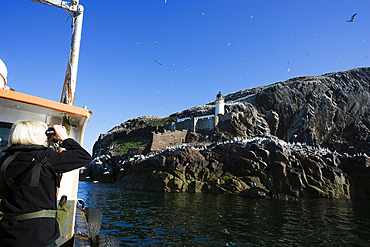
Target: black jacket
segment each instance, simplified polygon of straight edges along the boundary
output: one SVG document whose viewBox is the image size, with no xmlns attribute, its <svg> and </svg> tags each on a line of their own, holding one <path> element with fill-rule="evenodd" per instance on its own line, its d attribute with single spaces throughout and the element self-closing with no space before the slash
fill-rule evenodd
<svg viewBox="0 0 370 247">
<path fill-rule="evenodd" d="M 2 200 L 0 206 L 0 211 L 7 213 L 24 213 L 33 212 L 45 209 L 57 209 L 56 189 L 54 176 L 51 171 L 43 167 L 41 170 L 38 187 L 30 187 L 31 175 L 26 178 L 18 190 Z M 53 242 L 60 236 L 58 225 L 55 218 L 37 218 L 28 220 L 16 221 L 0 221 L 0 246 L 12 246 L 16 247 L 31 246 L 40 247 L 49 245 Z M 62 146 L 67 150 L 60 153 L 50 150 L 46 153 L 51 164 L 57 173 L 64 173 L 87 165 L 91 160 L 90 154 L 85 150 L 75 141 L 69 138 L 63 141 Z M 44 157 L 46 150 L 44 146 L 30 145 L 14 145 L 3 151 L 9 154 L 20 151 L 33 157 L 40 161 Z M 15 178 L 27 170 L 31 163 L 22 161 L 15 158 L 8 167 L 6 173 L 7 177 Z M 1 160 L 1 163 L 8 156 L 4 155 Z"/>
</svg>

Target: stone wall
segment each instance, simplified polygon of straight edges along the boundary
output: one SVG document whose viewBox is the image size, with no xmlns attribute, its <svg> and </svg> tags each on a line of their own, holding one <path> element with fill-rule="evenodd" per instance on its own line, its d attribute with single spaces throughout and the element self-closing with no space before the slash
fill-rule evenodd
<svg viewBox="0 0 370 247">
<path fill-rule="evenodd" d="M 187 134 L 187 130 L 184 130 L 180 131 L 176 130 L 174 131 L 166 131 L 163 133 L 157 133 L 153 132 L 152 139 L 151 147 L 150 150 L 152 151 L 157 150 L 161 150 L 165 149 L 169 146 L 174 146 L 179 145 L 185 142 L 185 139 Z"/>
<path fill-rule="evenodd" d="M 203 130 L 211 130 L 215 128 L 218 124 L 219 122 L 228 121 L 232 118 L 232 114 L 227 114 L 223 115 L 216 116 L 198 117 L 192 117 L 176 123 L 174 129 L 179 130 L 187 130 L 191 132 L 195 132 Z"/>
<path fill-rule="evenodd" d="M 192 132 L 195 132 L 195 123 L 194 118 L 190 118 L 183 121 L 179 122 L 178 121 L 175 125 L 176 130 L 188 130 Z"/>
<path fill-rule="evenodd" d="M 195 123 L 196 128 L 195 129 L 196 131 L 203 130 L 211 130 L 215 128 L 215 116 L 209 116 L 211 117 L 203 118 L 195 118 Z"/>
</svg>

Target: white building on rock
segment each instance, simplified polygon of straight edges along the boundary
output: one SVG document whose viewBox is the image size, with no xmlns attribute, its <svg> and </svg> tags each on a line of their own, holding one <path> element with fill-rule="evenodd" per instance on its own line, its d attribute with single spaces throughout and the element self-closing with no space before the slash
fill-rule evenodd
<svg viewBox="0 0 370 247">
<path fill-rule="evenodd" d="M 215 116 L 222 115 L 226 114 L 225 113 L 225 105 L 223 96 L 220 91 L 217 95 L 217 98 L 215 102 Z"/>
<path fill-rule="evenodd" d="M 211 130 L 215 128 L 218 124 L 220 121 L 224 121 L 225 120 L 230 119 L 231 116 L 227 115 L 225 115 L 225 104 L 223 95 L 219 92 L 216 97 L 217 97 L 215 103 L 215 111 L 214 115 L 201 116 L 197 117 L 189 117 L 177 120 L 173 127 L 174 130 L 185 130 L 185 129 L 192 132 L 196 132 L 200 130 Z"/>
</svg>

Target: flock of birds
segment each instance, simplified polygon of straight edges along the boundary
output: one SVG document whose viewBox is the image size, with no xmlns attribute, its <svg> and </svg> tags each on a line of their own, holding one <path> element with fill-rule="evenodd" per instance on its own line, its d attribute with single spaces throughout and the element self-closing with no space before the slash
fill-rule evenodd
<svg viewBox="0 0 370 247">
<path fill-rule="evenodd" d="M 327 148 L 323 148 L 319 146 L 315 147 L 310 146 L 304 143 L 296 142 L 292 142 L 292 143 L 284 141 L 273 136 L 268 136 L 264 137 L 255 137 L 251 138 L 247 137 L 236 137 L 231 140 L 218 142 L 217 141 L 216 146 L 232 144 L 239 144 L 245 146 L 250 146 L 253 144 L 261 145 L 264 149 L 268 143 L 274 143 L 276 147 L 282 147 L 287 153 L 287 155 L 291 155 L 294 152 L 304 151 L 311 155 L 320 156 L 324 156 L 328 154 L 333 154 L 338 155 L 344 157 L 354 157 L 363 156 L 367 157 L 366 153 L 362 153 L 353 155 L 352 156 L 346 153 L 340 154 L 335 151 L 331 151 Z M 118 167 L 121 167 L 120 171 L 124 170 L 124 165 L 133 162 L 142 161 L 150 159 L 159 159 L 159 157 L 165 153 L 171 152 L 170 153 L 183 150 L 190 148 L 194 150 L 202 151 L 207 149 L 211 150 L 215 148 L 215 145 L 209 144 L 196 144 L 198 145 L 184 143 L 184 144 L 174 146 L 170 146 L 163 150 L 158 150 L 147 155 L 136 155 L 128 159 L 121 159 L 118 163 Z M 95 158 L 93 162 L 98 165 L 103 166 L 103 174 L 107 175 L 111 174 L 113 169 L 111 166 L 110 162 L 105 162 L 111 159 L 110 155 L 102 155 L 102 156 Z"/>
<path fill-rule="evenodd" d="M 354 14 L 350 17 L 352 18 L 346 21 L 348 22 L 355 22 L 355 19 L 354 19 L 357 14 L 356 12 L 355 14 Z M 160 61 L 156 60 L 154 60 L 157 64 L 162 65 L 162 63 Z M 290 68 L 288 68 L 287 73 L 291 72 L 290 71 Z M 204 16 L 204 12 L 203 11 L 202 16 Z M 165 0 L 165 3 L 167 3 L 167 0 Z M 288 66 L 289 64 L 290 60 L 289 62 L 288 60 Z M 137 43 L 135 44 L 139 44 L 141 43 Z M 230 45 L 230 43 L 227 44 Z"/>
<path fill-rule="evenodd" d="M 346 22 L 355 22 L 354 17 L 358 14 L 356 13 L 352 15 L 351 19 Z M 165 0 L 165 3 L 167 3 L 167 0 Z M 201 14 L 204 15 L 204 13 Z M 161 65 L 160 62 L 159 64 Z M 157 63 L 157 60 L 156 61 Z"/>
</svg>

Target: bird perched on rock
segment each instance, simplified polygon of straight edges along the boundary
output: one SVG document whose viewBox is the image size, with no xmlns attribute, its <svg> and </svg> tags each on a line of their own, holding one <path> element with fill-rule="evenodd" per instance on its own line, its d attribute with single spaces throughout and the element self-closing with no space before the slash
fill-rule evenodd
<svg viewBox="0 0 370 247">
<path fill-rule="evenodd" d="M 356 12 L 354 15 L 352 15 L 351 19 L 346 22 L 354 22 L 355 21 L 354 18 L 357 14 Z"/>
</svg>

